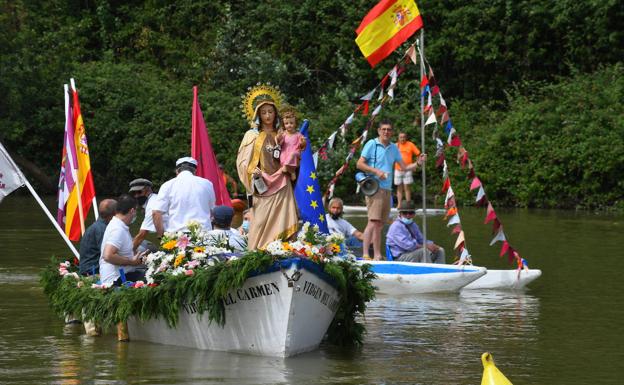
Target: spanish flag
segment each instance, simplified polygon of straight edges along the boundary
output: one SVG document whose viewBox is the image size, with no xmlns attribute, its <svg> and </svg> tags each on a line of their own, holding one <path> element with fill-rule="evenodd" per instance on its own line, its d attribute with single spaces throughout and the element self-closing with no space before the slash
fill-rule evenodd
<svg viewBox="0 0 624 385">
<path fill-rule="evenodd" d="M 359 26 L 356 30 L 357 36 L 355 40 L 362 53 L 373 67 L 389 55 L 412 35 L 423 26 L 421 15 L 414 0 L 381 0 L 364 18 Z"/>
</svg>

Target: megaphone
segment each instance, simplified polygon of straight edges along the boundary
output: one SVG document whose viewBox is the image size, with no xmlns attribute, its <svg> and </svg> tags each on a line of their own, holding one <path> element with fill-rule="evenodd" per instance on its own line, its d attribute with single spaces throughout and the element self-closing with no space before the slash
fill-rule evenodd
<svg viewBox="0 0 624 385">
<path fill-rule="evenodd" d="M 359 188 L 362 193 L 367 196 L 372 196 L 378 191 L 379 187 L 379 182 L 373 177 L 366 174 L 362 172 L 358 172 L 355 176 L 356 181 L 359 185 Z"/>
</svg>

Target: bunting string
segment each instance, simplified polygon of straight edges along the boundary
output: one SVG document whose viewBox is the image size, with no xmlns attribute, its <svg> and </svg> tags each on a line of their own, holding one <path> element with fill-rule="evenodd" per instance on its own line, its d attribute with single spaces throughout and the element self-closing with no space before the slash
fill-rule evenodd
<svg viewBox="0 0 624 385">
<path fill-rule="evenodd" d="M 377 94 L 376 98 L 377 104 L 371 113 L 369 118 L 361 134 L 351 143 L 349 151 L 345 160 L 339 169 L 334 173 L 334 177 L 330 180 L 324 197 L 330 200 L 333 196 L 335 185 L 339 179 L 348 168 L 349 163 L 355 156 L 356 151 L 365 143 L 369 130 L 385 104 L 389 101 L 394 99 L 394 91 L 397 86 L 399 77 L 405 70 L 405 65 L 411 61 L 416 63 L 415 45 L 413 43 L 403 56 L 381 80 L 374 88 L 360 98 L 361 102 L 349 116 L 345 120 L 337 130 L 330 135 L 313 155 L 316 168 L 319 158 L 326 160 L 329 152 L 333 149 L 337 135 L 339 134 L 344 137 L 347 131 L 352 124 L 357 114 L 360 113 L 364 116 L 368 115 L 371 103 Z"/>
<path fill-rule="evenodd" d="M 455 226 L 451 232 L 459 235 L 454 247 L 459 253 L 459 263 L 470 262 L 470 256 L 465 246 L 465 236 L 463 232 L 453 191 L 451 186 L 445 154 L 446 150 L 450 147 L 457 147 L 457 161 L 462 169 L 467 169 L 467 177 L 470 182 L 470 191 L 476 190 L 476 206 L 486 206 L 485 224 L 492 223 L 492 230 L 493 238 L 490 243 L 490 247 L 498 242 L 502 243 L 499 257 L 507 256 L 510 263 L 517 262 L 518 272 L 523 268 L 528 268 L 526 261 L 510 243 L 503 229 L 503 225 L 486 193 L 482 182 L 476 175 L 474 164 L 462 142 L 456 128 L 453 124 L 445 101 L 439 87 L 432 68 L 418 46 L 418 54 L 421 55 L 426 66 L 425 74 L 421 80 L 421 97 L 426 99 L 424 114 L 426 118 L 425 126 L 433 125 L 433 138 L 436 143 L 436 166 L 442 168 L 443 180 L 442 192 L 446 192 L 445 207 L 447 213 L 445 217 L 448 221 L 447 226 Z M 439 136 L 438 126 L 443 127 L 447 137 L 446 143 L 441 140 Z M 433 104 L 434 96 L 438 99 L 437 111 Z"/>
</svg>

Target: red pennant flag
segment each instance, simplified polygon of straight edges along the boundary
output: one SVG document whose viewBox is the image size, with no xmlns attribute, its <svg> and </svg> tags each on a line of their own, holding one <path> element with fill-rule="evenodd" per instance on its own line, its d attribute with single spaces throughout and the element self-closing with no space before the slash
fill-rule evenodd
<svg viewBox="0 0 624 385">
<path fill-rule="evenodd" d="M 449 119 L 449 115 L 447 111 L 444 111 L 441 118 L 441 124 L 444 125 L 444 123 L 448 122 L 450 118 Z"/>
<path fill-rule="evenodd" d="M 510 246 L 507 255 L 508 253 L 508 261 L 511 265 L 512 264 L 514 259 L 515 255 L 517 255 L 517 252 Z"/>
<path fill-rule="evenodd" d="M 448 199 L 445 205 L 445 209 L 446 208 L 456 207 L 456 201 L 454 197 L 452 197 Z"/>
<path fill-rule="evenodd" d="M 432 96 L 435 96 L 440 93 L 439 87 L 436 85 L 432 87 Z"/>
<path fill-rule="evenodd" d="M 227 190 L 224 178 L 218 167 L 218 163 L 208 134 L 201 109 L 198 101 L 197 86 L 193 86 L 192 129 L 191 156 L 196 159 L 198 163 L 196 175 L 209 180 L 213 185 L 216 198 L 216 205 L 221 205 L 232 206 L 231 200 Z"/>
<path fill-rule="evenodd" d="M 451 233 L 452 234 L 458 234 L 460 233 L 462 229 L 461 225 L 456 225 L 453 229 Z"/>
<path fill-rule="evenodd" d="M 440 116 L 445 112 L 447 112 L 447 107 L 444 105 L 440 105 L 436 113 L 436 116 Z"/>
<path fill-rule="evenodd" d="M 469 158 L 468 161 L 468 170 L 469 168 L 468 177 L 469 180 L 475 178 L 476 176 L 474 169 L 474 167 L 472 162 Z"/>
<path fill-rule="evenodd" d="M 509 249 L 510 248 L 509 243 L 505 240 L 502 245 L 501 250 L 499 254 L 499 257 L 501 257 L 505 255 Z"/>
<path fill-rule="evenodd" d="M 461 146 L 462 143 L 458 135 L 456 133 L 454 136 L 453 134 L 451 141 L 449 145 L 452 147 L 457 147 Z"/>
<path fill-rule="evenodd" d="M 362 115 L 366 116 L 367 114 L 368 116 L 369 108 L 369 100 L 366 100 L 362 103 L 363 107 Z"/>
<path fill-rule="evenodd" d="M 423 89 L 425 87 L 429 84 L 428 78 L 427 77 L 423 75 L 422 79 L 421 80 L 420 88 Z"/>
<path fill-rule="evenodd" d="M 497 218 L 496 214 L 491 204 L 492 203 L 488 203 L 487 213 L 486 218 L 484 224 L 486 224 L 493 220 Z"/>
<path fill-rule="evenodd" d="M 468 152 L 464 150 L 460 158 L 460 165 L 462 169 L 465 168 L 467 160 L 468 160 Z M 463 150 L 463 147 L 462 148 Z"/>
<path fill-rule="evenodd" d="M 502 226 L 501 222 L 496 218 L 495 217 L 493 224 L 492 234 L 497 234 L 501 228 Z"/>
<path fill-rule="evenodd" d="M 471 191 L 481 186 L 481 182 L 476 176 L 472 181 L 470 187 L 470 189 Z"/>
<path fill-rule="evenodd" d="M 442 167 L 444 163 L 445 157 L 444 153 L 442 151 L 436 161 L 436 167 Z"/>
<path fill-rule="evenodd" d="M 450 186 L 450 179 L 448 178 L 446 178 L 443 185 L 441 192 L 443 193 L 447 191 Z"/>
</svg>

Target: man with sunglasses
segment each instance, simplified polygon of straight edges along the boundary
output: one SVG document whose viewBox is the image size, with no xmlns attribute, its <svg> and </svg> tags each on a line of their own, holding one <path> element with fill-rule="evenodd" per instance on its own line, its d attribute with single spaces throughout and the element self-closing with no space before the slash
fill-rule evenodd
<svg viewBox="0 0 624 385">
<path fill-rule="evenodd" d="M 445 264 L 445 250 L 431 241 L 427 241 L 426 248 L 427 252 L 423 246 L 423 236 L 417 224 L 413 221 L 415 214 L 415 207 L 413 201 L 402 201 L 398 207 L 399 213 L 399 218 L 393 222 L 388 231 L 386 241 L 395 260 L 407 262 L 415 262 L 434 263 Z"/>
<path fill-rule="evenodd" d="M 366 197 L 368 222 L 364 231 L 363 240 L 364 259 L 370 259 L 368 251 L 372 243 L 375 260 L 382 260 L 381 247 L 381 234 L 383 226 L 389 219 L 392 188 L 392 173 L 396 162 L 402 170 L 412 171 L 426 161 L 426 155 L 421 153 L 416 162 L 409 165 L 405 164 L 396 144 L 391 142 L 393 127 L 389 120 L 385 119 L 380 121 L 378 128 L 378 137 L 367 142 L 364 147 L 356 166 L 360 170 L 369 175 L 373 176 L 379 183 L 379 190 L 372 195 Z"/>
</svg>

